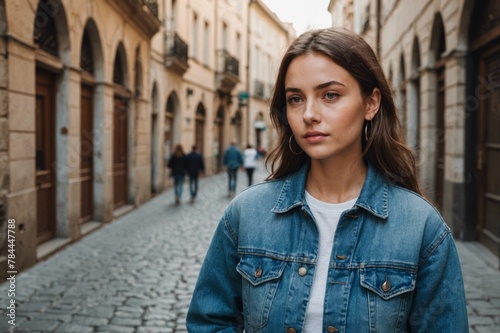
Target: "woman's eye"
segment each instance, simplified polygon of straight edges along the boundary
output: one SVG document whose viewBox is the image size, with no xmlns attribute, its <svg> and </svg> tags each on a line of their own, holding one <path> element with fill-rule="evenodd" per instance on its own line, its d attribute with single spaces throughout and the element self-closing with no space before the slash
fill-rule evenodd
<svg viewBox="0 0 500 333">
<path fill-rule="evenodd" d="M 288 104 L 296 104 L 301 102 L 301 98 L 296 96 L 292 96 L 287 99 Z"/>
<path fill-rule="evenodd" d="M 338 94 L 333 92 L 328 92 L 325 94 L 325 98 L 328 100 L 333 100 L 337 98 L 338 96 Z"/>
</svg>

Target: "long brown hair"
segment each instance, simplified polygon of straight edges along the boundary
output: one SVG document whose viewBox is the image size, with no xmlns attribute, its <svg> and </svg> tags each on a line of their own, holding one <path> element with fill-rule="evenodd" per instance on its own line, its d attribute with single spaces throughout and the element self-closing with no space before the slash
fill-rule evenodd
<svg viewBox="0 0 500 333">
<path fill-rule="evenodd" d="M 271 173 L 268 179 L 278 179 L 296 171 L 311 160 L 309 156 L 301 150 L 295 141 L 290 139 L 292 132 L 287 120 L 286 111 L 285 80 L 286 73 L 292 60 L 299 56 L 314 52 L 326 55 L 334 62 L 345 69 L 356 79 L 364 96 L 368 98 L 376 87 L 381 91 L 381 102 L 379 111 L 369 124 L 368 140 L 365 139 L 364 130 L 362 136 L 363 157 L 365 161 L 387 177 L 389 181 L 418 193 L 422 194 L 416 175 L 416 165 L 414 155 L 404 142 L 392 94 L 382 69 L 371 47 L 358 35 L 350 31 L 340 28 L 327 28 L 307 31 L 297 38 L 290 46 L 282 59 L 275 85 L 270 108 L 270 114 L 272 122 L 278 133 L 277 143 L 266 158 L 266 163 L 270 168 Z"/>
</svg>

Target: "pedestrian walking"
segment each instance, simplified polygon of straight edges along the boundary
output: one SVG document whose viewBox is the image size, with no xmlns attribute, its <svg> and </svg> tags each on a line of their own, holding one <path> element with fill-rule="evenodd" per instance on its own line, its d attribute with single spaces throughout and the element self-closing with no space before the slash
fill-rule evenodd
<svg viewBox="0 0 500 333">
<path fill-rule="evenodd" d="M 198 190 L 198 182 L 199 174 L 205 171 L 204 163 L 202 155 L 197 151 L 197 146 L 193 144 L 191 153 L 186 155 L 185 162 L 186 170 L 189 177 L 189 185 L 191 197 L 190 202 L 194 204 Z"/>
<path fill-rule="evenodd" d="M 183 148 L 181 144 L 177 144 L 174 148 L 174 151 L 170 158 L 168 162 L 168 166 L 171 170 L 171 175 L 174 180 L 175 204 L 179 206 L 183 191 L 183 183 L 186 171 L 185 156 Z"/>
<path fill-rule="evenodd" d="M 272 120 L 278 134 L 275 147 L 268 153 L 267 161 L 271 172 L 268 180 L 243 191 L 227 207 L 213 238 L 200 272 L 187 316 L 188 332 L 307 332 L 468 332 L 467 315 L 461 268 L 452 234 L 438 212 L 423 196 L 417 180 L 415 159 L 410 149 L 404 144 L 391 90 L 374 52 L 362 38 L 350 31 L 338 28 L 306 31 L 291 44 L 281 61 L 270 107 Z"/>
<path fill-rule="evenodd" d="M 250 144 L 248 144 L 246 149 L 244 150 L 243 155 L 243 161 L 244 161 L 243 165 L 247 173 L 248 185 L 249 186 L 253 184 L 253 174 L 257 164 L 258 157 L 259 155 L 257 150 Z"/>
<path fill-rule="evenodd" d="M 236 141 L 232 140 L 229 147 L 225 150 L 223 160 L 224 158 L 224 164 L 226 168 L 228 176 L 228 197 L 234 196 L 236 190 L 237 180 L 237 175 L 238 169 L 242 166 L 243 162 L 242 154 L 236 145 Z"/>
</svg>

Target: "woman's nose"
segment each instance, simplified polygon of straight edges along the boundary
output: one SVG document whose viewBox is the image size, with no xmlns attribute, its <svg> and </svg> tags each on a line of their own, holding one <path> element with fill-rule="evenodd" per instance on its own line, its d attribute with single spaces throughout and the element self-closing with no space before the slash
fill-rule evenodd
<svg viewBox="0 0 500 333">
<path fill-rule="evenodd" d="M 303 115 L 303 119 L 305 123 L 313 123 L 318 122 L 321 120 L 321 116 L 319 111 L 319 105 L 313 100 L 308 100 L 307 104 L 306 102 L 305 110 Z"/>
</svg>

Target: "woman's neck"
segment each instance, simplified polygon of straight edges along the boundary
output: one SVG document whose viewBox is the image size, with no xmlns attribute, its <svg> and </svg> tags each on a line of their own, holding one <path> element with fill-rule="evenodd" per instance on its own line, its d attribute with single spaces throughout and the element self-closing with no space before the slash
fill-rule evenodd
<svg viewBox="0 0 500 333">
<path fill-rule="evenodd" d="M 330 203 L 341 203 L 358 197 L 365 180 L 368 168 L 361 157 L 355 161 L 347 163 L 338 163 L 333 161 L 319 160 L 312 160 L 306 183 L 306 190 L 314 197 L 319 200 Z"/>
</svg>

